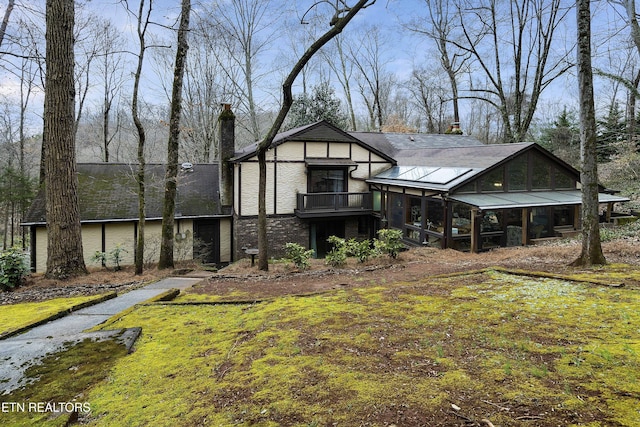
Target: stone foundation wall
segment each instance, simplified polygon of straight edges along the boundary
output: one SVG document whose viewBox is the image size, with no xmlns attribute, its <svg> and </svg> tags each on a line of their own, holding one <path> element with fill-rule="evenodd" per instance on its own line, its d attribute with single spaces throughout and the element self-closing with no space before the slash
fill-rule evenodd
<svg viewBox="0 0 640 427">
<path fill-rule="evenodd" d="M 284 256 L 284 245 L 290 242 L 299 244 L 306 248 L 309 246 L 309 225 L 297 217 L 293 216 L 291 217 L 273 217 L 267 218 L 267 233 L 269 241 L 269 258 L 280 258 Z M 257 235 L 258 227 L 258 217 L 245 218 L 237 217 L 234 220 L 234 238 L 235 260 L 247 257 L 242 248 L 258 248 L 258 239 Z"/>
</svg>

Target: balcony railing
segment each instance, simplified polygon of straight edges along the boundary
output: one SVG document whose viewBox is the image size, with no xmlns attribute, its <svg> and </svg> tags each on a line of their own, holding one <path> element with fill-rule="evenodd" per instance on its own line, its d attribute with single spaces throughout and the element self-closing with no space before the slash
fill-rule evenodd
<svg viewBox="0 0 640 427">
<path fill-rule="evenodd" d="M 300 217 L 311 216 L 333 215 L 336 216 L 342 215 L 363 214 L 371 212 L 372 208 L 372 194 L 367 192 L 358 193 L 338 192 L 333 193 L 306 193 L 297 195 L 297 207 L 296 212 Z"/>
</svg>

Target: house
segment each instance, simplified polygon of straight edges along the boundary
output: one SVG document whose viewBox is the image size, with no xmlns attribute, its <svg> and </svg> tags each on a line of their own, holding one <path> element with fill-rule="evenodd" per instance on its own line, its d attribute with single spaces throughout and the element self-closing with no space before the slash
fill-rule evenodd
<svg viewBox="0 0 640 427">
<path fill-rule="evenodd" d="M 401 229 L 406 245 L 431 246 L 476 252 L 498 247 L 527 245 L 546 239 L 576 234 L 580 228 L 581 198 L 579 172 L 535 143 L 485 145 L 470 136 L 451 135 L 343 132 L 323 121 L 278 134 L 267 154 L 267 203 L 268 231 L 272 255 L 279 256 L 285 242 L 294 242 L 315 250 L 318 257 L 323 257 L 329 249 L 326 240 L 331 235 L 347 238 L 372 238 L 380 228 Z M 234 232 L 236 256 L 240 257 L 242 248 L 257 246 L 257 220 L 258 164 L 255 144 L 236 154 L 232 160 L 234 171 Z M 599 200 L 610 214 L 615 203 L 630 200 L 605 192 L 602 187 Z"/>
<path fill-rule="evenodd" d="M 579 230 L 581 197 L 579 175 L 576 170 L 535 143 L 485 145 L 470 136 L 357 132 L 344 132 L 323 120 L 278 134 L 267 152 L 266 208 L 270 256 L 281 257 L 285 243 L 292 242 L 313 249 L 319 258 L 330 250 L 326 239 L 332 235 L 345 238 L 370 239 L 383 227 L 401 230 L 406 245 L 431 246 L 477 252 L 497 247 L 527 245 L 541 240 L 574 234 Z M 180 171 L 176 212 L 176 246 L 181 252 L 180 258 L 198 257 L 209 263 L 223 264 L 246 256 L 246 249 L 257 248 L 259 167 L 256 144 L 235 151 L 234 116 L 227 104 L 220 117 L 220 163 L 189 166 Z M 95 251 L 108 252 L 117 245 L 124 245 L 128 256 L 122 263 L 133 263 L 137 220 L 137 195 L 131 166 L 120 164 L 80 164 L 78 168 L 80 191 L 79 195 L 85 258 L 89 260 Z M 164 165 L 149 165 L 147 171 L 148 191 L 146 238 L 150 243 L 144 257 L 156 261 L 159 248 Z M 35 271 L 44 271 L 46 259 L 46 224 L 44 212 L 44 194 L 39 194 L 23 225 L 31 227 L 32 264 Z M 615 203 L 629 201 L 601 188 L 599 199 L 608 219 Z"/>
<path fill-rule="evenodd" d="M 91 266 L 90 261 L 96 251 L 108 254 L 116 248 L 121 248 L 121 265 L 133 264 L 135 251 L 138 222 L 138 207 L 137 184 L 135 178 L 136 166 L 119 163 L 91 163 L 77 165 L 79 185 L 79 205 L 85 262 Z M 178 259 L 189 259 L 198 258 L 207 263 L 219 264 L 232 261 L 231 247 L 232 219 L 230 209 L 221 205 L 218 186 L 218 164 L 184 164 L 179 172 L 175 216 L 175 227 L 174 256 Z M 145 170 L 146 196 L 145 245 L 145 262 L 157 262 L 159 256 L 165 165 L 149 164 Z M 46 271 L 47 230 L 44 191 L 39 191 L 22 225 L 30 228 L 31 270 L 37 272 Z"/>
<path fill-rule="evenodd" d="M 396 148 L 394 154 L 397 164 L 367 180 L 375 200 L 382 200 L 374 209 L 374 215 L 386 226 L 404 231 L 403 236 L 407 244 L 431 246 L 476 252 L 498 247 L 528 245 L 544 239 L 573 235 L 580 229 L 581 199 L 579 172 L 535 143 L 516 143 L 493 145 L 475 144 L 417 148 Z M 598 202 L 605 205 L 610 214 L 614 203 L 629 201 L 629 199 L 606 193 L 602 187 Z"/>
<path fill-rule="evenodd" d="M 318 257 L 323 257 L 328 249 L 327 238 L 332 235 L 347 238 L 371 238 L 374 226 L 372 194 L 369 189 L 368 179 L 395 165 L 394 159 L 386 153 L 323 121 L 287 131 L 276 136 L 266 156 L 267 175 L 266 204 L 269 239 L 274 256 L 281 255 L 284 243 L 293 242 L 314 249 Z M 258 161 L 256 153 L 256 143 L 235 154 L 231 161 L 233 165 L 234 197 L 234 245 L 237 257 L 242 256 L 242 248 L 257 247 L 258 189 Z"/>
</svg>

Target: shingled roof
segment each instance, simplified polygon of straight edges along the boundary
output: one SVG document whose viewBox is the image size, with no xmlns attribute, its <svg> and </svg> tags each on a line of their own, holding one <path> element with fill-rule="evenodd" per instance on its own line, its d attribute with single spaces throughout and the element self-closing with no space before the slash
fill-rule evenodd
<svg viewBox="0 0 640 427">
<path fill-rule="evenodd" d="M 81 222 L 108 222 L 134 220 L 138 220 L 138 199 L 135 175 L 137 166 L 119 163 L 87 163 L 77 165 L 79 185 L 79 207 Z M 218 164 L 195 164 L 192 169 L 180 170 L 178 177 L 178 188 L 175 211 L 176 217 L 187 218 L 224 216 L 220 202 L 218 180 Z M 162 215 L 162 207 L 164 195 L 164 184 L 165 164 L 147 164 L 145 173 L 146 191 L 146 219 L 160 219 Z M 25 218 L 24 225 L 41 224 L 46 222 L 45 193 L 41 189 Z"/>
<path fill-rule="evenodd" d="M 443 150 L 447 150 L 455 148 L 464 148 L 471 149 L 474 147 L 485 146 L 482 142 L 475 138 L 470 136 L 462 135 L 407 133 L 354 132 L 348 133 L 368 145 L 381 151 L 393 158 L 400 164 L 423 165 L 423 160 L 429 158 L 431 154 L 430 150 L 438 149 Z M 409 163 L 402 163 L 403 159 L 411 159 Z"/>
<path fill-rule="evenodd" d="M 326 121 L 322 120 L 317 122 L 292 129 L 277 134 L 269 148 L 273 148 L 288 141 L 319 142 L 338 142 L 355 143 L 375 152 L 379 155 L 392 161 L 389 152 L 389 147 L 370 146 L 367 142 L 359 139 L 355 134 L 345 132 Z M 240 162 L 256 155 L 259 142 L 256 142 L 235 153 L 234 162 Z"/>
</svg>

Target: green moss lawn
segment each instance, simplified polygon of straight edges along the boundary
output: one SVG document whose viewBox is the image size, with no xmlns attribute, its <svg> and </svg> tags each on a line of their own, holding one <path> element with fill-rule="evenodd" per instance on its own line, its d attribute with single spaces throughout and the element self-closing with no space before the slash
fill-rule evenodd
<svg viewBox="0 0 640 427">
<path fill-rule="evenodd" d="M 185 295 L 173 302 L 141 306 L 103 328 L 143 327 L 134 352 L 105 361 L 103 375 L 81 390 L 65 392 L 48 384 L 46 392 L 58 399 L 87 401 L 92 412 L 79 418 L 85 424 L 99 426 L 391 426 L 450 426 L 454 425 L 537 426 L 640 426 L 640 290 L 630 287 L 613 287 L 555 278 L 515 275 L 496 269 L 373 287 L 349 288 L 306 297 L 282 297 L 259 303 L 203 304 L 205 297 Z M 596 272 L 599 279 L 613 283 L 624 277 L 640 276 L 636 268 L 619 265 Z M 37 383 L 20 395 L 0 397 L 5 401 L 16 401 L 42 388 Z M 21 419 L 27 425 L 54 425 L 61 420 Z M 70 375 L 69 366 L 57 364 L 57 373 L 49 374 L 59 380 Z M 2 413 L 0 424 L 10 425 L 18 415 Z"/>
<path fill-rule="evenodd" d="M 54 316 L 63 314 L 70 310 L 75 310 L 92 303 L 100 301 L 113 295 L 114 294 L 101 294 L 103 295 L 82 296 L 70 298 L 58 298 L 39 302 L 16 304 L 4 305 L 0 306 L 0 337 L 5 336 L 17 330 L 42 322 Z"/>
</svg>

